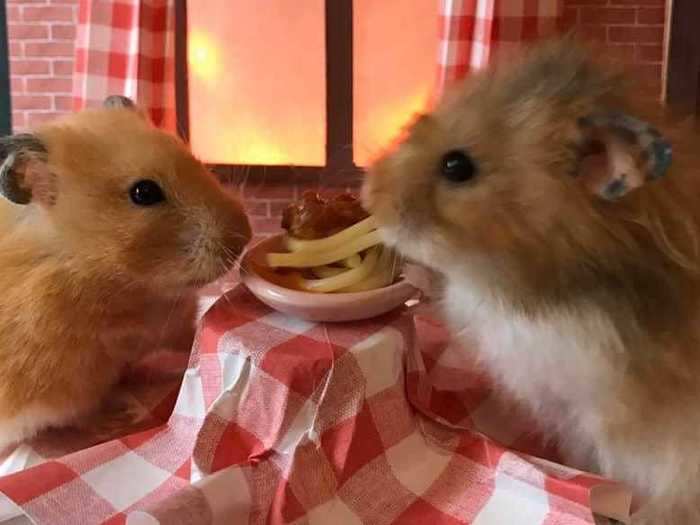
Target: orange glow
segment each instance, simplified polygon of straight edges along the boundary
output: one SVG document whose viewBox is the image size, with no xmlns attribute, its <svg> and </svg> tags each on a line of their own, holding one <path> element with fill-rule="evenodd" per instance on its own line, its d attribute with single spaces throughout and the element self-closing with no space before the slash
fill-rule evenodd
<svg viewBox="0 0 700 525">
<path fill-rule="evenodd" d="M 218 53 L 217 47 L 214 43 L 206 34 L 199 31 L 191 31 L 188 40 L 188 66 L 191 75 L 202 80 L 215 80 L 220 73 Z"/>
<path fill-rule="evenodd" d="M 403 127 L 419 112 L 425 109 L 434 86 L 437 54 L 438 2 L 433 0 L 354 0 L 354 158 L 357 166 L 365 166 L 400 133 Z"/>
<path fill-rule="evenodd" d="M 193 150 L 206 162 L 226 164 L 324 166 L 325 162 L 326 99 L 324 0 L 257 0 L 253 2 L 234 2 L 230 0 L 202 0 L 189 3 L 189 51 L 190 131 Z M 364 167 L 395 138 L 407 122 L 426 107 L 434 85 L 437 48 L 438 2 L 434 0 L 354 0 L 354 162 Z"/>
<path fill-rule="evenodd" d="M 325 45 L 324 0 L 305 0 L 301 2 L 285 0 L 261 0 L 242 2 L 227 0 L 202 0 L 188 2 L 190 122 L 191 141 L 194 152 L 209 163 L 323 166 L 325 162 Z"/>
</svg>

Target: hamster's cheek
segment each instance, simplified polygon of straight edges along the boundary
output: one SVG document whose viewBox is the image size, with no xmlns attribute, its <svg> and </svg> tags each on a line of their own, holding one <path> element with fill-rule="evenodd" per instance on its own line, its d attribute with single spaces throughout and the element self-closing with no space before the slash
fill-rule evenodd
<svg viewBox="0 0 700 525">
<path fill-rule="evenodd" d="M 406 235 L 404 239 L 400 240 L 396 248 L 400 252 L 406 257 L 418 263 L 437 271 L 442 272 L 448 271 L 447 265 L 451 264 L 456 262 L 454 250 L 448 249 L 442 241 L 442 236 L 437 234 L 432 236 L 428 232 L 418 235 Z"/>
<path fill-rule="evenodd" d="M 381 161 L 365 175 L 360 194 L 362 206 L 382 224 L 390 221 L 392 213 L 392 197 L 393 191 L 390 174 L 384 167 L 386 161 Z"/>
<path fill-rule="evenodd" d="M 501 201 L 497 190 L 487 181 L 480 180 L 463 186 L 446 184 L 437 184 L 434 198 L 434 209 L 441 223 L 449 224 L 453 228 L 460 230 L 467 238 L 476 234 L 484 225 L 492 220 L 495 212 L 501 207 Z"/>
</svg>

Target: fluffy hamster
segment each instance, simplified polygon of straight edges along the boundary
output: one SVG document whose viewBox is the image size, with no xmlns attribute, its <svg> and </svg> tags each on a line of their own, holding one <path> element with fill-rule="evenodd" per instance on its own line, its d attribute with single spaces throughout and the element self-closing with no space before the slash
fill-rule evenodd
<svg viewBox="0 0 700 525">
<path fill-rule="evenodd" d="M 178 139 L 155 128 L 131 105 L 112 97 L 104 108 L 84 111 L 45 125 L 31 134 L 20 134 L 0 139 L 0 244 L 0 448 L 29 437 L 45 427 L 72 424 L 96 409 L 118 377 L 123 367 L 170 333 L 190 328 L 194 322 L 192 303 L 194 289 L 223 275 L 251 237 L 250 225 L 237 199 L 227 193 Z"/>
<path fill-rule="evenodd" d="M 402 142 L 375 163 L 363 187 L 363 205 L 376 217 L 385 242 L 440 273 L 444 280 L 442 307 L 454 335 L 478 341 L 479 353 L 497 381 L 532 409 L 547 429 L 555 429 L 570 463 L 629 483 L 645 503 L 634 524 L 700 524 L 700 264 L 698 234 L 700 223 L 700 149 L 694 132 L 665 126 L 657 109 L 634 101 L 625 77 L 597 64 L 590 52 L 567 40 L 538 46 L 517 63 L 503 64 L 468 79 L 429 114 L 420 117 Z"/>
</svg>

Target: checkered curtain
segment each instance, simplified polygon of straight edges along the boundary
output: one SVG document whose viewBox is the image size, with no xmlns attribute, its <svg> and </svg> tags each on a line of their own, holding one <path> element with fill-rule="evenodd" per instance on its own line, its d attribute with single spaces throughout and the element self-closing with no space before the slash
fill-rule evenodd
<svg viewBox="0 0 700 525">
<path fill-rule="evenodd" d="M 174 0 L 80 0 L 79 11 L 79 22 L 76 47 L 74 85 L 74 110 L 99 105 L 107 96 L 116 94 L 130 97 L 149 113 L 155 124 L 175 131 L 174 60 Z"/>
<path fill-rule="evenodd" d="M 519 47 L 522 43 L 553 35 L 556 31 L 559 16 L 562 11 L 561 0 L 440 0 L 440 19 L 438 73 L 438 92 L 442 92 L 447 86 L 466 75 L 487 65 L 496 53 L 511 51 Z"/>
</svg>

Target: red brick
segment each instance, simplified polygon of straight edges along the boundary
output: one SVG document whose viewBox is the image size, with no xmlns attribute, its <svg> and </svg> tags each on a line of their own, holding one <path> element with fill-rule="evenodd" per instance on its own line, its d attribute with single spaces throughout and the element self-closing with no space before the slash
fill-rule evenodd
<svg viewBox="0 0 700 525">
<path fill-rule="evenodd" d="M 23 47 L 23 43 L 15 41 L 11 41 L 9 44 L 9 51 L 10 57 L 15 58 L 22 57 L 24 56 Z"/>
<path fill-rule="evenodd" d="M 606 5 L 608 2 L 608 0 L 566 0 L 566 6 L 597 6 Z"/>
<path fill-rule="evenodd" d="M 25 128 L 26 124 L 25 112 L 12 112 L 12 125 L 15 130 L 18 128 Z"/>
<path fill-rule="evenodd" d="M 20 77 L 13 77 L 10 79 L 11 89 L 11 93 L 12 95 L 24 92 L 24 79 Z"/>
<path fill-rule="evenodd" d="M 43 43 L 27 42 L 25 45 L 25 54 L 29 57 L 72 57 L 74 52 L 74 44 L 67 42 L 49 42 Z"/>
<path fill-rule="evenodd" d="M 7 21 L 10 23 L 15 22 L 21 22 L 22 19 L 20 7 L 16 6 L 8 6 L 6 12 Z"/>
<path fill-rule="evenodd" d="M 51 40 L 75 40 L 76 36 L 76 25 L 57 25 L 55 24 L 51 26 Z"/>
<path fill-rule="evenodd" d="M 637 62 L 653 62 L 658 63 L 663 61 L 663 45 L 638 45 L 637 48 Z"/>
<path fill-rule="evenodd" d="M 620 44 L 618 45 L 609 45 L 605 47 L 604 51 L 606 54 L 608 59 L 625 63 L 632 63 L 635 59 L 635 45 L 629 44 Z"/>
<path fill-rule="evenodd" d="M 580 22 L 584 24 L 627 24 L 634 23 L 636 19 L 636 10 L 632 8 L 591 7 L 584 7 L 581 12 L 581 17 Z"/>
<path fill-rule="evenodd" d="M 280 183 L 274 184 L 268 184 L 252 182 L 253 183 L 246 184 L 243 189 L 243 195 L 246 200 L 252 198 L 261 200 L 272 199 L 283 199 L 290 200 L 294 198 L 294 187 L 289 184 Z"/>
<path fill-rule="evenodd" d="M 559 21 L 560 26 L 563 30 L 567 31 L 571 29 L 577 25 L 579 20 L 579 9 L 576 7 L 564 7 L 562 14 Z"/>
<path fill-rule="evenodd" d="M 634 74 L 642 83 L 642 85 L 648 84 L 653 85 L 660 84 L 662 75 L 662 64 L 635 64 L 633 68 Z"/>
<path fill-rule="evenodd" d="M 61 111 L 66 111 L 68 112 L 72 110 L 73 106 L 73 96 L 54 96 L 54 106 L 56 110 Z"/>
<path fill-rule="evenodd" d="M 43 96 L 31 95 L 16 95 L 12 97 L 12 105 L 13 109 L 22 110 L 47 110 L 52 109 L 52 101 L 51 97 L 47 95 Z"/>
<path fill-rule="evenodd" d="M 666 0 L 611 0 L 611 5 L 630 5 L 635 6 L 650 5 L 661 6 L 665 5 Z"/>
<path fill-rule="evenodd" d="M 272 234 L 280 232 L 281 230 L 280 222 L 278 218 L 264 218 L 252 217 L 251 222 L 254 233 L 258 235 L 265 234 Z"/>
<path fill-rule="evenodd" d="M 60 112 L 41 112 L 39 113 L 27 112 L 27 121 L 26 126 L 33 127 L 46 122 L 54 119 L 65 114 Z"/>
<path fill-rule="evenodd" d="M 46 25 L 36 24 L 8 24 L 8 39 L 13 40 L 40 39 L 47 39 L 49 35 L 48 27 Z"/>
<path fill-rule="evenodd" d="M 71 60 L 52 60 L 52 70 L 54 75 L 72 75 L 73 73 L 74 62 Z"/>
<path fill-rule="evenodd" d="M 72 82 L 70 78 L 28 78 L 26 81 L 26 91 L 29 93 L 71 93 L 72 89 Z"/>
<path fill-rule="evenodd" d="M 12 60 L 10 63 L 10 71 L 12 75 L 42 75 L 50 73 L 50 61 L 46 60 Z"/>
<path fill-rule="evenodd" d="M 245 203 L 245 207 L 247 212 L 250 216 L 263 217 L 269 217 L 269 203 L 264 201 L 249 201 Z"/>
<path fill-rule="evenodd" d="M 50 3 L 53 4 L 72 4 L 76 5 L 78 4 L 80 0 L 50 0 Z"/>
<path fill-rule="evenodd" d="M 588 40 L 595 42 L 603 42 L 607 41 L 607 27 L 599 25 L 578 25 L 575 29 L 576 34 L 583 39 Z"/>
<path fill-rule="evenodd" d="M 609 28 L 609 41 L 617 43 L 659 43 L 663 41 L 663 27 L 653 26 L 614 26 Z"/>
<path fill-rule="evenodd" d="M 270 203 L 270 216 L 278 219 L 279 221 L 283 212 L 289 205 L 292 201 L 274 201 Z"/>
<path fill-rule="evenodd" d="M 640 24 L 665 24 L 666 15 L 665 12 L 665 8 L 661 7 L 656 8 L 652 7 L 646 8 L 639 8 L 637 12 L 637 22 Z"/>
<path fill-rule="evenodd" d="M 56 6 L 27 6 L 22 8 L 22 20 L 30 22 L 61 21 L 70 22 L 74 21 L 74 9 L 70 6 L 54 5 Z"/>
</svg>

